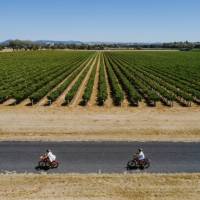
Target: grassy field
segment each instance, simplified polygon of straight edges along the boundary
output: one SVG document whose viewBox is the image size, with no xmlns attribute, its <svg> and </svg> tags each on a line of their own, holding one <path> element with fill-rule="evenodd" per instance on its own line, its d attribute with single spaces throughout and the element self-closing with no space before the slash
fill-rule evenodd
<svg viewBox="0 0 200 200">
<path fill-rule="evenodd" d="M 0 175 L 0 192 L 1 200 L 26 200 L 24 199 L 41 200 L 45 199 L 54 200 L 70 200 L 74 199 L 79 200 L 141 200 L 198 200 L 200 193 L 200 174 L 148 174 L 121 175 L 117 174 L 105 175 L 97 175 L 93 174 L 89 175 L 68 175 L 64 174 L 58 175 L 48 175 L 18 174 Z"/>
</svg>

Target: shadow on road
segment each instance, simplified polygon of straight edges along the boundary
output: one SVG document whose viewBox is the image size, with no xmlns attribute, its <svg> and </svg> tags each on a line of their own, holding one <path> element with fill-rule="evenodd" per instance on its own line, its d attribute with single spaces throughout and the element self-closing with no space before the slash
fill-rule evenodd
<svg viewBox="0 0 200 200">
<path fill-rule="evenodd" d="M 46 166 L 41 167 L 43 166 L 37 166 L 36 165 L 35 170 L 40 171 L 46 171 L 50 170 L 50 167 Z"/>
</svg>

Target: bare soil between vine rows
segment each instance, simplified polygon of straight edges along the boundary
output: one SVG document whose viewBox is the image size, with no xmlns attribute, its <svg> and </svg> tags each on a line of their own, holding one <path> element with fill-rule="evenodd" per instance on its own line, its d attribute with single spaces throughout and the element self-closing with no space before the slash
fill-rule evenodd
<svg viewBox="0 0 200 200">
<path fill-rule="evenodd" d="M 91 140 L 100 141 L 114 140 L 119 141 L 200 141 L 200 108 L 196 107 L 187 108 L 179 107 L 170 108 L 162 107 L 152 108 L 146 107 L 134 108 L 126 107 L 101 108 L 96 106 L 90 107 L 76 107 L 72 108 L 68 107 L 49 107 L 37 106 L 29 107 L 21 106 L 17 107 L 13 106 L 0 106 L 0 140 L 33 140 L 56 141 L 87 141 Z"/>
</svg>

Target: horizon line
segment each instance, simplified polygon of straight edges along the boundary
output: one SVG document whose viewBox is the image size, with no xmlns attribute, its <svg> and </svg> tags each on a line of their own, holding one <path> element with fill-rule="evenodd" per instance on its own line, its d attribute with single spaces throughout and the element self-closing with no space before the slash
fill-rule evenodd
<svg viewBox="0 0 200 200">
<path fill-rule="evenodd" d="M 171 41 L 156 41 L 158 42 L 152 41 L 135 42 L 129 41 L 123 41 L 125 42 L 119 41 L 91 41 L 93 40 L 89 41 L 75 40 L 71 39 L 67 40 L 62 40 L 46 39 L 39 39 L 35 40 L 31 39 L 22 39 L 14 38 L 16 39 L 12 39 L 0 40 L 0 44 L 1 43 L 8 41 L 13 41 L 17 40 L 24 41 L 32 41 L 30 42 L 44 41 L 61 42 L 73 42 L 90 43 L 109 43 L 114 44 L 118 43 L 127 44 L 129 43 L 134 44 L 157 44 L 170 43 L 174 43 L 178 42 L 176 43 L 182 42 L 182 43 L 186 42 L 193 43 L 200 43 L 200 41 L 194 41 L 186 40 L 182 41 L 184 40 L 176 41 L 177 40 Z"/>
</svg>

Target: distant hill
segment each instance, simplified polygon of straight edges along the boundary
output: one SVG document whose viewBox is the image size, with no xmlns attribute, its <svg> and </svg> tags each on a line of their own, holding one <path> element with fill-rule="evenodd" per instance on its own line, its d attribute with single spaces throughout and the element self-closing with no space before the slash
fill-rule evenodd
<svg viewBox="0 0 200 200">
<path fill-rule="evenodd" d="M 72 41 L 74 40 L 66 41 L 61 41 L 47 40 L 37 40 L 39 41 L 34 41 L 34 43 L 41 44 L 62 44 L 67 45 L 71 44 L 80 45 L 85 44 L 83 42 L 79 41 Z"/>
<path fill-rule="evenodd" d="M 74 40 L 66 41 L 62 41 L 46 40 L 40 40 L 34 41 L 24 40 L 20 40 L 23 41 L 32 43 L 41 44 L 62 44 L 67 45 L 71 44 L 80 45 L 84 44 L 83 42 L 79 41 L 72 41 Z M 10 39 L 2 42 L 0 42 L 0 44 L 4 45 L 8 45 L 11 41 L 15 41 L 14 40 Z"/>
<path fill-rule="evenodd" d="M 5 40 L 7 41 L 0 42 L 0 44 L 4 45 L 8 45 L 10 42 L 11 41 L 13 40 Z"/>
<path fill-rule="evenodd" d="M 38 44 L 53 44 L 51 45 L 55 44 L 58 44 L 69 45 L 73 44 L 78 45 L 114 45 L 112 44 L 119 45 L 149 45 L 149 44 L 154 45 L 160 45 L 163 43 L 144 43 L 140 42 L 142 43 L 128 42 L 109 42 L 93 41 L 85 42 L 72 40 L 66 41 L 47 40 L 38 40 L 34 41 L 28 40 L 18 40 L 21 41 L 28 42 Z M 7 40 L 2 42 L 0 42 L 0 44 L 7 45 L 11 42 L 9 41 L 15 41 L 12 39 Z"/>
</svg>

